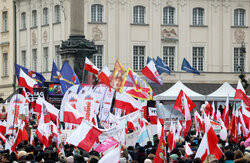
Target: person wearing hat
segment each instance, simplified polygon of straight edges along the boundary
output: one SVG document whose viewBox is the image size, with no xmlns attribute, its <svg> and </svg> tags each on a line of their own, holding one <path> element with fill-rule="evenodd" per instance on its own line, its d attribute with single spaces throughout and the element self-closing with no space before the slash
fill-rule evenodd
<svg viewBox="0 0 250 163">
<path fill-rule="evenodd" d="M 177 154 L 171 154 L 169 157 L 169 162 L 173 162 L 172 163 L 177 161 L 179 157 Z"/>
</svg>

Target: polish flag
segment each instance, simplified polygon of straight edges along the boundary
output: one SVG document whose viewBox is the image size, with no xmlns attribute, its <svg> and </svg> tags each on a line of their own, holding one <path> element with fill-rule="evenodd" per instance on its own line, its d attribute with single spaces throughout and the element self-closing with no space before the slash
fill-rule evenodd
<svg viewBox="0 0 250 163">
<path fill-rule="evenodd" d="M 18 131 L 16 138 L 13 145 L 11 146 L 11 150 L 14 151 L 16 151 L 16 148 L 20 142 L 21 143 L 23 140 L 27 140 L 28 142 L 28 134 L 25 128 L 23 127 L 25 127 L 25 123 L 23 122 L 19 128 Z"/>
<path fill-rule="evenodd" d="M 75 109 L 68 103 L 66 103 L 66 106 L 64 110 L 64 122 L 75 124 L 76 124 L 80 125 L 84 117 L 85 116 L 81 115 L 81 113 Z"/>
<path fill-rule="evenodd" d="M 102 134 L 102 131 L 101 131 L 90 124 L 83 120 L 79 127 L 66 139 L 66 143 L 67 141 L 68 143 L 79 147 L 83 149 L 88 152 L 90 151 L 93 145 L 98 139 L 99 135 Z"/>
<path fill-rule="evenodd" d="M 126 93 L 122 93 L 116 92 L 115 104 L 115 108 L 117 108 L 122 109 L 126 111 L 126 113 L 129 112 L 127 113 L 133 112 L 139 109 L 141 109 L 140 103 L 135 99 Z"/>
<path fill-rule="evenodd" d="M 186 158 L 191 155 L 193 154 L 193 152 L 190 147 L 188 143 L 185 141 L 185 156 Z"/>
<path fill-rule="evenodd" d="M 175 135 L 175 141 L 176 139 L 179 143 L 180 142 L 180 138 L 182 133 L 183 128 L 179 120 L 177 123 L 177 133 Z"/>
<path fill-rule="evenodd" d="M 204 131 L 204 124 L 203 120 L 197 111 L 196 110 L 194 114 L 195 122 L 196 130 L 200 132 Z"/>
<path fill-rule="evenodd" d="M 241 111 L 239 114 L 239 120 L 242 126 L 242 131 L 244 138 L 246 138 L 247 139 L 249 135 L 249 129 L 247 128 L 244 120 Z"/>
<path fill-rule="evenodd" d="M 100 68 L 97 68 L 86 56 L 85 60 L 85 64 L 84 69 L 88 71 L 97 75 L 98 75 L 99 69 Z"/>
<path fill-rule="evenodd" d="M 179 93 L 179 94 L 173 107 L 175 109 L 181 112 L 184 117 L 185 115 L 185 110 L 183 106 L 184 106 L 183 100 L 184 98 L 184 94 L 185 96 L 189 107 L 190 113 L 192 109 L 196 106 L 194 102 L 183 92 L 183 91 L 182 89 Z"/>
<path fill-rule="evenodd" d="M 206 116 L 211 115 L 212 115 L 213 109 L 210 103 L 206 101 L 205 103 L 206 107 L 205 108 L 205 113 L 208 115 Z"/>
<path fill-rule="evenodd" d="M 184 118 L 185 116 L 185 127 L 183 135 L 184 138 L 188 133 L 192 125 L 191 115 L 190 110 L 186 96 L 183 96 L 183 100 L 184 106 L 185 114 Z"/>
<path fill-rule="evenodd" d="M 6 133 L 6 123 L 8 122 L 4 121 L 0 121 L 0 133 Z"/>
<path fill-rule="evenodd" d="M 39 139 L 44 146 L 45 144 L 45 146 L 47 149 L 52 142 L 51 141 L 51 134 L 50 123 L 42 123 L 40 121 L 36 131 L 36 134 Z"/>
<path fill-rule="evenodd" d="M 242 85 L 240 80 L 238 80 L 238 82 L 235 94 L 234 99 L 242 99 L 247 106 L 250 106 L 250 98 L 248 97 L 247 96 L 245 91 Z"/>
<path fill-rule="evenodd" d="M 151 80 L 160 85 L 164 84 L 163 83 L 163 82 L 160 76 L 159 75 L 158 70 L 157 70 L 154 62 L 153 61 L 152 59 L 141 71 L 143 75 L 147 77 Z"/>
<path fill-rule="evenodd" d="M 46 109 L 49 114 L 51 119 L 54 121 L 56 121 L 57 117 L 59 113 L 59 110 L 56 108 L 51 104 L 44 99 L 40 97 L 38 97 L 42 99 L 43 107 L 43 109 Z"/>
<path fill-rule="evenodd" d="M 214 101 L 213 101 L 211 106 L 212 108 L 212 112 L 211 119 L 212 119 L 217 121 L 216 112 Z"/>
<path fill-rule="evenodd" d="M 221 113 L 218 107 L 216 113 L 216 118 L 218 122 L 221 118 Z"/>
<path fill-rule="evenodd" d="M 22 69 L 20 69 L 20 73 L 18 81 L 19 82 L 19 86 L 21 86 L 28 89 L 33 95 L 33 88 L 35 84 L 36 86 L 37 82 L 30 77 L 25 73 L 24 73 Z"/>
<path fill-rule="evenodd" d="M 246 108 L 245 104 L 244 104 L 242 100 L 241 102 L 242 115 L 246 128 L 249 129 L 250 129 L 250 113 Z"/>
<path fill-rule="evenodd" d="M 1 132 L 0 135 L 0 139 L 2 139 L 4 143 L 6 142 L 6 138 Z"/>
<path fill-rule="evenodd" d="M 223 121 L 222 120 L 221 118 L 220 120 L 221 130 L 219 134 L 220 135 L 220 139 L 224 141 L 226 141 L 227 137 L 227 130 L 225 126 Z"/>
<path fill-rule="evenodd" d="M 110 81 L 111 83 L 110 79 L 111 73 L 107 66 L 106 66 L 104 67 L 103 67 L 101 72 L 99 73 L 98 77 L 102 82 L 108 86 L 110 86 Z"/>
<path fill-rule="evenodd" d="M 205 129 L 205 133 L 200 144 L 195 156 L 195 158 L 201 158 L 202 162 L 203 161 L 206 159 L 207 155 L 211 154 L 215 155 L 215 157 L 219 160 L 221 158 L 223 154 L 221 150 L 218 145 L 219 140 L 216 135 L 214 131 L 210 122 L 210 121 L 206 115 L 205 113 L 204 115 Z"/>
<path fill-rule="evenodd" d="M 168 147 L 169 148 L 168 151 L 170 152 L 176 147 L 176 143 L 174 137 L 175 139 L 175 126 L 171 121 L 170 129 L 168 133 L 168 139 L 167 137 Z"/>
<path fill-rule="evenodd" d="M 224 121 L 225 125 L 225 126 L 228 130 L 229 126 L 229 97 L 227 96 L 226 102 L 224 106 L 224 112 L 223 110 L 222 120 Z"/>
<path fill-rule="evenodd" d="M 237 108 L 236 109 L 236 104 L 233 104 L 233 111 L 231 119 L 231 123 L 230 124 L 231 128 L 230 132 L 231 130 L 231 135 L 230 139 L 236 142 L 237 144 L 239 140 L 238 139 L 238 130 L 239 116 L 239 112 Z"/>
</svg>

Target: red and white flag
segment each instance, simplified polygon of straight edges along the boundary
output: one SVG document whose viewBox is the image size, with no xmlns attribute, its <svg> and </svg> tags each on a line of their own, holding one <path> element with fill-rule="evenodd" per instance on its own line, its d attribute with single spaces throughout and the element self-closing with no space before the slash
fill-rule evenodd
<svg viewBox="0 0 250 163">
<path fill-rule="evenodd" d="M 212 119 L 217 121 L 216 112 L 214 101 L 213 101 L 211 106 L 212 108 L 212 112 L 211 119 Z"/>
<path fill-rule="evenodd" d="M 249 136 L 249 129 L 247 128 L 244 120 L 241 112 L 239 113 L 239 117 L 240 119 L 239 120 L 242 126 L 242 132 L 245 139 L 247 139 Z"/>
<path fill-rule="evenodd" d="M 204 124 L 203 120 L 197 111 L 196 110 L 194 114 L 195 122 L 196 130 L 200 132 L 204 131 Z"/>
<path fill-rule="evenodd" d="M 219 140 L 216 135 L 214 131 L 210 122 L 210 121 L 206 115 L 205 113 L 204 115 L 205 129 L 205 133 L 200 144 L 195 156 L 195 158 L 201 158 L 202 161 L 204 161 L 209 154 L 213 154 L 219 160 L 222 156 L 223 154 L 221 150 L 218 145 Z"/>
<path fill-rule="evenodd" d="M 42 99 L 43 109 L 45 110 L 46 109 L 49 114 L 51 119 L 54 121 L 56 121 L 57 117 L 59 113 L 59 110 L 56 108 L 51 104 L 44 99 L 40 97 L 38 97 Z"/>
<path fill-rule="evenodd" d="M 221 140 L 226 141 L 227 137 L 227 130 L 225 126 L 223 121 L 220 119 L 221 129 L 220 134 L 219 132 L 220 138 Z"/>
<path fill-rule="evenodd" d="M 245 104 L 241 101 L 242 116 L 244 122 L 247 129 L 249 130 L 250 128 L 250 113 L 246 108 Z"/>
<path fill-rule="evenodd" d="M 18 81 L 19 86 L 21 86 L 28 89 L 33 95 L 33 89 L 34 85 L 35 85 L 38 83 L 29 76 L 25 73 L 24 73 L 22 69 L 20 69 L 20 73 Z"/>
<path fill-rule="evenodd" d="M 83 120 L 82 122 L 74 132 L 67 138 L 66 142 L 73 145 L 77 146 L 83 149 L 88 152 L 90 151 L 93 145 L 98 139 L 99 135 L 102 134 L 102 131 L 101 131 L 90 124 Z"/>
<path fill-rule="evenodd" d="M 183 116 L 185 116 L 184 101 L 184 94 L 185 96 L 186 97 L 190 112 L 191 112 L 191 110 L 195 107 L 197 106 L 195 104 L 183 91 L 182 89 L 179 93 L 179 94 L 173 107 L 175 109 L 181 112 Z"/>
<path fill-rule="evenodd" d="M 141 104 L 135 99 L 131 96 L 126 93 L 122 93 L 116 92 L 115 105 L 116 108 L 122 109 L 126 111 L 126 113 L 129 112 L 127 113 L 133 112 L 139 109 L 141 109 Z"/>
<path fill-rule="evenodd" d="M 240 80 L 238 80 L 238 82 L 235 94 L 234 99 L 242 99 L 247 106 L 250 106 L 250 98 L 248 97 L 247 96 L 245 91 L 242 85 Z"/>
<path fill-rule="evenodd" d="M 218 107 L 216 113 L 216 118 L 218 122 L 221 118 L 221 113 Z"/>
<path fill-rule="evenodd" d="M 52 135 L 51 130 L 50 123 L 44 123 L 43 117 L 43 113 L 40 114 L 42 114 L 40 119 L 39 124 L 35 133 L 36 133 L 37 136 L 43 145 L 45 145 L 45 147 L 50 147 L 48 146 L 52 143 L 51 140 L 51 133 Z"/>
<path fill-rule="evenodd" d="M 166 143 L 164 139 L 165 139 L 164 134 L 164 132 L 162 132 L 158 145 L 156 153 L 154 158 L 153 163 L 165 163 L 166 161 Z"/>
<path fill-rule="evenodd" d="M 180 142 L 180 138 L 182 134 L 183 128 L 179 120 L 177 123 L 177 133 L 175 135 L 175 141 L 176 139 L 179 143 Z"/>
<path fill-rule="evenodd" d="M 144 73 L 144 76 L 148 77 L 149 79 L 160 85 L 164 84 L 163 83 L 163 82 L 160 76 L 159 75 L 158 70 L 157 70 L 154 62 L 153 61 L 152 59 L 141 71 L 143 75 Z"/>
<path fill-rule="evenodd" d="M 233 113 L 232 113 L 230 125 L 231 127 L 230 132 L 231 130 L 231 135 L 230 139 L 236 142 L 237 144 L 239 140 L 238 139 L 238 130 L 239 116 L 239 112 L 237 107 L 236 109 L 236 105 L 234 102 L 233 107 Z"/>
<path fill-rule="evenodd" d="M 105 66 L 101 69 L 103 70 L 99 73 L 98 77 L 102 82 L 108 86 L 110 86 L 110 81 L 111 83 L 110 79 L 111 73 L 107 66 Z"/>
<path fill-rule="evenodd" d="M 191 115 L 189 106 L 186 96 L 183 96 L 184 101 L 183 99 L 184 106 L 185 114 L 184 118 L 185 116 L 185 127 L 183 135 L 184 138 L 188 133 L 191 128 L 192 124 Z"/>
<path fill-rule="evenodd" d="M 88 71 L 97 75 L 98 75 L 99 71 L 99 67 L 98 69 L 86 56 L 85 60 L 85 64 L 84 69 Z"/>
<path fill-rule="evenodd" d="M 222 115 L 222 119 L 224 122 L 226 128 L 228 129 L 229 127 L 229 97 L 227 96 L 226 102 L 224 106 L 224 110 Z"/>
<path fill-rule="evenodd" d="M 28 142 L 28 134 L 25 128 L 23 127 L 25 127 L 25 123 L 23 122 L 19 128 L 18 131 L 16 138 L 13 145 L 11 146 L 11 150 L 14 151 L 16 151 L 16 148 L 20 142 L 21 143 L 23 140 L 27 140 Z"/>
<path fill-rule="evenodd" d="M 169 148 L 168 151 L 170 152 L 176 147 L 175 136 L 175 126 L 171 121 L 170 129 L 168 133 L 168 139 L 167 137 L 168 147 Z"/>
<path fill-rule="evenodd" d="M 83 115 L 79 114 L 81 113 L 79 112 L 70 105 L 67 102 L 64 110 L 64 122 L 73 124 L 77 124 L 80 125 L 83 119 Z"/>
<path fill-rule="evenodd" d="M 193 152 L 190 147 L 188 143 L 186 141 L 185 144 L 185 156 L 186 158 L 191 155 L 193 154 Z"/>
</svg>

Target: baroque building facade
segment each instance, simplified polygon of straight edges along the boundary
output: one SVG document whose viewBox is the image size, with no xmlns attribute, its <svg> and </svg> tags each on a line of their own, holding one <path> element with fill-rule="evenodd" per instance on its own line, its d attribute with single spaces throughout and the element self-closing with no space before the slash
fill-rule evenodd
<svg viewBox="0 0 250 163">
<path fill-rule="evenodd" d="M 94 55 L 94 61 L 96 65 L 100 67 L 106 64 L 112 70 L 116 59 L 119 58 L 122 63 L 126 68 L 130 67 L 134 70 L 139 72 L 146 64 L 147 56 L 155 58 L 160 56 L 166 63 L 172 71 L 171 75 L 163 74 L 164 83 L 174 83 L 179 80 L 186 83 L 216 83 L 221 84 L 226 81 L 232 84 L 236 84 L 239 78 L 241 67 L 243 67 L 249 81 L 250 59 L 249 51 L 250 47 L 249 43 L 250 35 L 249 25 L 250 21 L 249 13 L 250 9 L 250 0 L 137 0 L 133 1 L 129 0 L 85 0 L 85 24 L 84 28 L 86 37 L 91 40 L 94 39 L 99 54 Z M 191 63 L 191 65 L 201 72 L 201 76 L 185 72 L 181 70 L 181 65 L 184 57 Z M 242 42 L 245 46 L 246 54 L 241 53 Z"/>
<path fill-rule="evenodd" d="M 70 4 L 70 0 L 15 0 L 16 5 L 17 59 L 17 63 L 32 70 L 40 72 L 49 80 L 53 59 L 59 68 L 62 64 L 60 55 L 57 52 L 62 40 L 68 40 L 70 33 L 70 24 L 84 19 L 84 34 L 87 40 L 93 40 L 96 46 L 97 52 L 93 57 L 94 64 L 101 68 L 106 65 L 112 70 L 117 57 L 126 68 L 130 67 L 138 73 L 146 64 L 147 56 L 155 58 L 159 56 L 165 61 L 172 71 L 171 75 L 163 74 L 162 76 L 165 83 L 174 83 L 179 80 L 185 83 L 214 83 L 221 84 L 226 81 L 232 84 L 236 84 L 239 78 L 240 71 L 243 66 L 248 80 L 250 76 L 249 72 L 250 68 L 249 46 L 250 36 L 249 24 L 250 20 L 249 14 L 250 8 L 250 0 L 84 0 L 78 5 L 84 5 L 84 11 L 76 11 L 82 14 L 78 17 L 72 18 L 68 16 L 74 9 Z M 184 57 L 191 63 L 191 65 L 200 71 L 202 75 L 197 75 L 185 72 L 181 70 L 181 65 Z M 245 56 L 241 50 L 242 42 L 246 50 Z M 4 56 L 2 52 L 1 60 Z M 13 66 L 9 66 L 11 70 Z"/>
<path fill-rule="evenodd" d="M 0 98 L 6 99 L 4 98 L 8 97 L 8 95 L 14 91 L 14 84 L 13 86 L 14 80 L 14 68 L 13 66 L 14 56 L 14 9 L 13 2 L 8 0 L 0 0 L 0 57 L 0 87 Z"/>
</svg>

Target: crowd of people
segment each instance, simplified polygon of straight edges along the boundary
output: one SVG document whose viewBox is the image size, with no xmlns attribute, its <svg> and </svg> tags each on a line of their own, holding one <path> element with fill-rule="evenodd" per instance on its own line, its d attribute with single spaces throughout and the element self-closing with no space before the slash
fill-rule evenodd
<svg viewBox="0 0 250 163">
<path fill-rule="evenodd" d="M 1 158 L 1 163 L 14 162 L 18 162 L 43 163 L 41 162 L 48 163 L 56 162 L 61 163 L 85 163 L 83 162 L 95 163 L 99 161 L 102 155 L 102 154 L 97 152 L 93 150 L 89 152 L 87 152 L 82 149 L 69 144 L 64 144 L 64 153 L 58 153 L 55 142 L 50 146 L 48 148 L 44 148 L 42 143 L 40 142 L 38 138 L 34 138 L 34 145 L 32 145 L 27 141 L 22 141 L 17 147 L 17 152 L 11 152 L 8 150 L 4 150 L 5 142 L 1 140 L 0 148 Z M 229 163 L 233 162 L 238 163 L 245 163 L 250 162 L 250 139 L 245 140 L 242 137 L 237 144 L 229 139 L 226 141 L 222 141 L 221 138 L 218 144 L 223 151 L 223 157 L 218 161 L 214 155 L 207 155 L 207 156 L 204 162 L 207 163 L 217 163 L 224 162 Z M 167 153 L 166 159 L 167 158 L 166 162 L 179 163 L 200 163 L 202 162 L 201 158 L 195 158 L 195 155 L 201 141 L 201 138 L 196 137 L 190 132 L 188 136 L 180 139 L 180 142 L 177 142 L 176 147 L 171 152 Z M 138 143 L 133 146 L 128 146 L 122 145 L 122 148 L 120 158 L 120 163 L 149 163 L 153 162 L 157 149 L 159 141 L 155 135 L 153 141 L 148 141 L 145 146 L 140 146 Z M 189 142 L 193 153 L 192 155 L 188 156 L 185 155 L 185 150 L 184 148 L 185 142 Z M 168 150 L 168 145 L 166 145 L 166 150 Z"/>
</svg>

